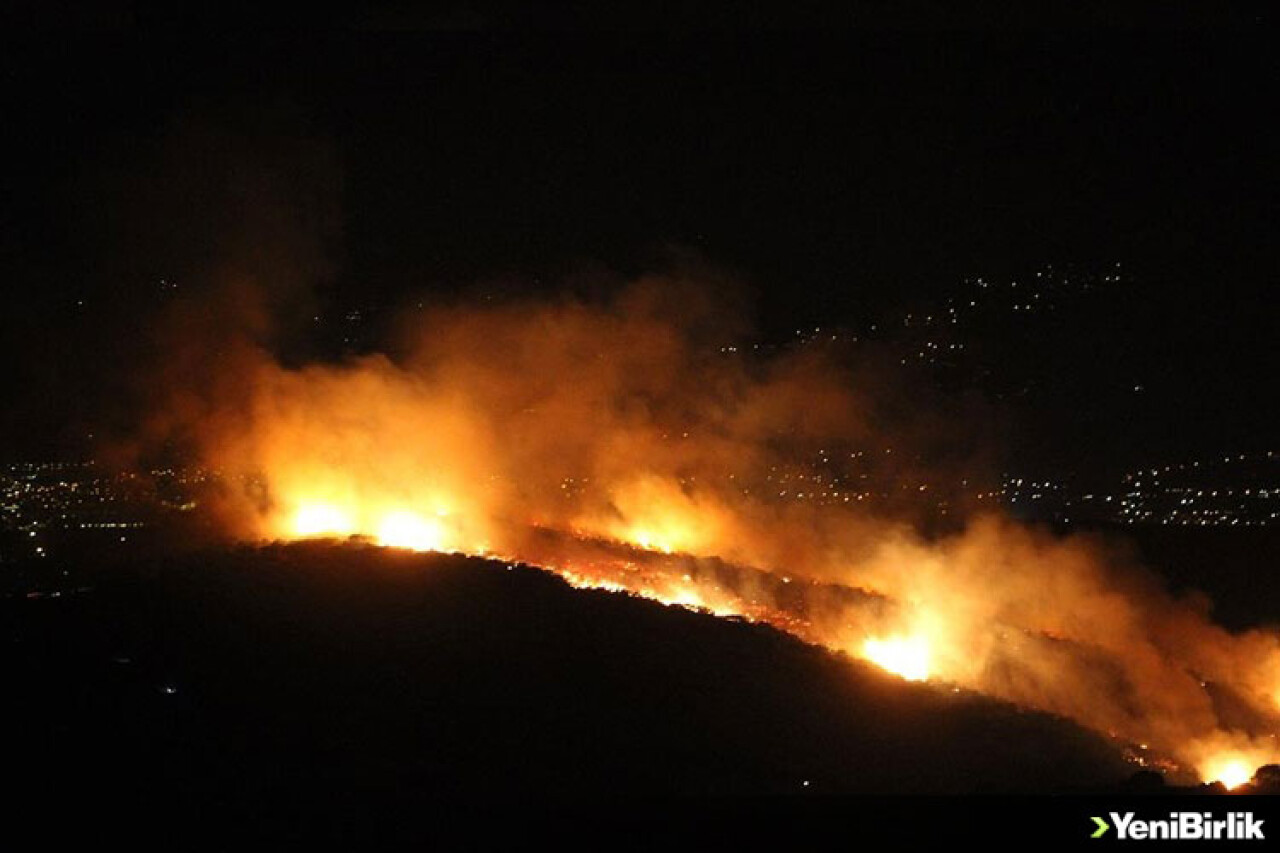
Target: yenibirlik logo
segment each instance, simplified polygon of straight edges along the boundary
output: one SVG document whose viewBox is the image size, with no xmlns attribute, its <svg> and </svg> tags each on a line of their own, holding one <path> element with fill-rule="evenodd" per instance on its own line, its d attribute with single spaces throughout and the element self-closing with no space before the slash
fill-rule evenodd
<svg viewBox="0 0 1280 853">
<path fill-rule="evenodd" d="M 1171 812 L 1167 819 L 1138 819 L 1133 811 L 1122 814 L 1109 812 L 1111 824 L 1099 817 L 1092 817 L 1096 827 L 1090 838 L 1103 838 L 1114 825 L 1115 840 L 1265 840 L 1262 827 L 1265 820 L 1254 818 L 1252 812 L 1230 812 L 1223 818 L 1215 818 L 1212 812 Z"/>
</svg>

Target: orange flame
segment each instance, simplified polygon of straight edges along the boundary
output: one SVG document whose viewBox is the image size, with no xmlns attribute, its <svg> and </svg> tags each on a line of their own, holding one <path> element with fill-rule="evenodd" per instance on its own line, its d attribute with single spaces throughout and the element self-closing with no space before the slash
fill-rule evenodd
<svg viewBox="0 0 1280 853">
<path fill-rule="evenodd" d="M 410 511 L 398 510 L 385 515 L 378 524 L 375 541 L 382 545 L 418 551 L 439 551 L 446 550 L 447 536 L 445 528 L 438 519 L 425 518 Z"/>
<path fill-rule="evenodd" d="M 1253 775 L 1253 770 L 1244 758 L 1233 755 L 1226 755 L 1212 760 L 1206 765 L 1202 773 L 1204 779 L 1211 782 L 1219 781 L 1229 789 L 1235 789 L 1250 781 Z"/>
<path fill-rule="evenodd" d="M 929 678 L 930 664 L 928 642 L 922 637 L 917 636 L 909 637 L 898 636 L 885 639 L 869 638 L 862 645 L 862 654 L 866 659 L 880 667 L 909 681 L 924 681 Z"/>
<path fill-rule="evenodd" d="M 387 547 L 480 554 L 493 552 L 554 570 L 573 583 L 774 625 L 812 643 L 854 654 L 906 679 L 957 685 L 1026 707 L 1042 709 L 1172 756 L 1204 777 L 1239 783 L 1243 770 L 1280 759 L 1269 733 L 1280 721 L 1274 687 L 1280 680 L 1280 634 L 1266 629 L 1233 634 L 1210 621 L 1202 608 L 1133 578 L 1134 571 L 1083 539 L 1058 538 L 994 516 L 975 517 L 951 537 L 924 538 L 905 522 L 870 513 L 824 465 L 842 442 L 875 443 L 846 375 L 818 356 L 795 352 L 754 364 L 710 357 L 694 344 L 695 330 L 721 317 L 682 291 L 673 308 L 641 288 L 611 305 L 492 306 L 435 312 L 398 362 L 377 355 L 342 365 L 290 369 L 264 359 L 230 386 L 242 394 L 197 423 L 207 463 L 257 485 L 230 499 L 238 535 L 255 540 L 361 536 Z M 1206 681 L 1228 690 L 1261 720 L 1248 732 L 1220 723 Z"/>
<path fill-rule="evenodd" d="M 334 505 L 325 503 L 303 503 L 291 518 L 290 531 L 294 536 L 303 538 L 322 536 L 347 536 L 355 533 L 355 525 L 350 515 L 342 509 Z"/>
</svg>

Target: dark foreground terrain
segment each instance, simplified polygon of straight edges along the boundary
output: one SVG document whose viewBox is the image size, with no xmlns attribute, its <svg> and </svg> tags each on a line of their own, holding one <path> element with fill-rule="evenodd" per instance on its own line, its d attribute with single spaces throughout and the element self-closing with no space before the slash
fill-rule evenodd
<svg viewBox="0 0 1280 853">
<path fill-rule="evenodd" d="M 540 570 L 454 556 L 414 555 L 355 545 L 311 544 L 193 554 L 102 569 L 59 597 L 10 594 L 3 599 L 7 775 L 22 782 L 6 804 L 9 815 L 116 816 L 135 826 L 164 818 L 288 827 L 354 816 L 420 815 L 480 803 L 591 810 L 674 795 L 786 795 L 788 799 L 850 794 L 1112 792 L 1133 773 L 1107 742 L 1064 721 L 940 687 L 905 683 L 861 663 L 837 657 L 769 629 L 607 593 L 575 590 Z"/>
</svg>

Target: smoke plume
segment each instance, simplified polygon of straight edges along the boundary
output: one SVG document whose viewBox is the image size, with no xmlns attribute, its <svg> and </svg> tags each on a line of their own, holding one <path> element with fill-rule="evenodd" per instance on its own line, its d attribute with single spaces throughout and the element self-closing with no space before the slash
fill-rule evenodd
<svg viewBox="0 0 1280 853">
<path fill-rule="evenodd" d="M 1255 767 L 1277 757 L 1267 728 L 1274 722 L 1280 647 L 1272 631 L 1233 635 L 1213 624 L 1198 600 L 1176 600 L 1151 576 L 1088 536 L 1062 538 L 988 513 L 963 516 L 944 534 L 926 536 L 890 502 L 873 511 L 856 484 L 833 474 L 857 447 L 881 447 L 887 439 L 841 359 L 812 348 L 749 356 L 723 352 L 707 335 L 729 309 L 689 279 L 652 277 L 596 302 L 567 298 L 440 306 L 416 315 L 395 359 L 378 353 L 339 364 L 281 365 L 262 348 L 246 348 L 222 381 L 184 390 L 167 423 L 180 424 L 205 464 L 224 475 L 219 510 L 236 536 L 253 541 L 320 535 L 361 535 L 389 545 L 499 555 L 556 569 L 573 581 L 770 621 L 807 639 L 913 676 L 935 679 L 1061 715 L 1209 778 L 1217 763 L 1234 758 Z M 1224 721 L 1224 704 L 1250 709 L 1249 719 Z M 926 475 L 905 466 L 890 475 L 913 483 Z"/>
<path fill-rule="evenodd" d="M 219 475 L 205 506 L 241 541 L 360 536 L 391 546 L 487 554 L 539 564 L 570 580 L 762 621 L 912 678 L 928 678 L 1060 715 L 1129 744 L 1137 760 L 1213 779 L 1235 762 L 1254 767 L 1280 758 L 1271 733 L 1280 696 L 1280 642 L 1272 630 L 1232 634 L 1213 623 L 1201 598 L 1177 598 L 1108 543 L 1085 536 L 1062 537 L 971 509 L 949 466 L 972 455 L 981 426 L 940 413 L 920 389 L 891 387 L 884 374 L 827 347 L 739 351 L 748 312 L 699 274 L 654 275 L 594 294 L 443 301 L 429 299 L 402 319 L 394 347 L 341 361 L 298 358 L 279 319 L 307 314 L 313 281 L 325 274 L 334 182 L 322 150 L 293 141 L 241 159 L 235 136 L 176 134 L 176 163 L 159 174 L 179 174 L 220 218 L 206 227 L 203 209 L 172 208 L 171 192 L 145 203 L 169 211 L 191 278 L 206 283 L 165 307 L 142 387 L 149 414 L 135 429 L 134 449 L 181 448 Z"/>
</svg>

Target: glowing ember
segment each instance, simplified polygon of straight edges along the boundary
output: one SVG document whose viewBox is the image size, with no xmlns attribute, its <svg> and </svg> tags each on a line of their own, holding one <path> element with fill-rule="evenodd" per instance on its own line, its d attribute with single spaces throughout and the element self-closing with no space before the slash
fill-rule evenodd
<svg viewBox="0 0 1280 853">
<path fill-rule="evenodd" d="M 929 651 L 927 642 L 921 637 L 894 637 L 886 639 L 869 638 L 864 642 L 862 651 L 865 658 L 880 667 L 907 680 L 914 681 L 923 681 L 929 678 Z"/>
<path fill-rule="evenodd" d="M 1219 781 L 1229 789 L 1235 789 L 1251 780 L 1253 772 L 1245 760 L 1235 757 L 1228 757 L 1217 760 L 1209 765 L 1204 775 L 1207 781 Z"/>
</svg>

